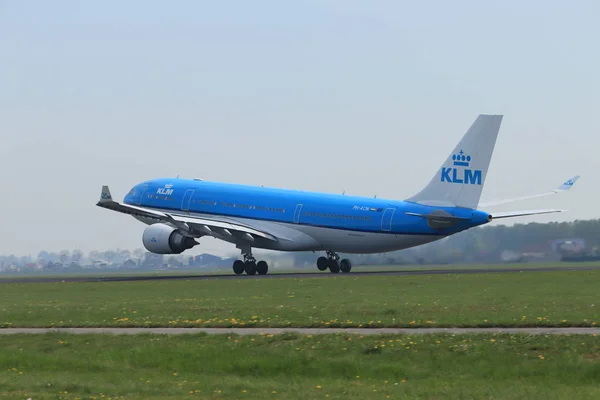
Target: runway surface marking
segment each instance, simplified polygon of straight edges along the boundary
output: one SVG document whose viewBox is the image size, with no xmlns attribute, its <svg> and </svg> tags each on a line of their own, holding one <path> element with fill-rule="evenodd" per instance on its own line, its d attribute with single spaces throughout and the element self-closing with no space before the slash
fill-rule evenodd
<svg viewBox="0 0 600 400">
<path fill-rule="evenodd" d="M 210 334 L 226 334 L 249 335 L 295 333 L 305 335 L 338 334 L 356 334 L 363 335 L 386 334 L 438 334 L 442 333 L 449 334 L 472 334 L 476 333 L 499 334 L 532 334 L 555 335 L 589 334 L 596 335 L 600 334 L 600 327 L 589 328 L 585 327 L 568 327 L 552 328 L 541 327 L 537 328 L 4 328 L 0 329 L 0 335 L 25 334 L 64 333 L 75 334 L 107 334 L 124 335 L 147 334 L 164 334 L 173 335 L 205 333 Z"/>
<path fill-rule="evenodd" d="M 0 278 L 0 283 L 49 283 L 62 282 L 66 283 L 83 282 L 115 282 L 161 280 L 199 280 L 222 279 L 258 279 L 281 278 L 322 278 L 388 275 L 433 275 L 456 274 L 503 273 L 549 272 L 556 271 L 583 271 L 600 270 L 600 266 L 570 266 L 565 267 L 501 268 L 486 268 L 468 269 L 468 268 L 416 270 L 376 271 L 366 271 L 334 274 L 329 272 L 301 273 L 273 273 L 265 275 L 253 275 L 255 276 L 229 274 L 209 275 L 189 274 L 167 275 L 137 275 L 103 276 L 43 277 L 24 277 Z"/>
</svg>

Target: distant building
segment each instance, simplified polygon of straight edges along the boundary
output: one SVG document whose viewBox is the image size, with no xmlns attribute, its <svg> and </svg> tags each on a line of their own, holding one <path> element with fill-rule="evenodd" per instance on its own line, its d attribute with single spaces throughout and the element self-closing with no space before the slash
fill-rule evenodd
<svg viewBox="0 0 600 400">
<path fill-rule="evenodd" d="M 196 256 L 189 260 L 189 267 L 215 267 L 230 266 L 230 260 L 225 260 L 221 257 L 213 255 L 208 253 L 206 253 Z"/>
<path fill-rule="evenodd" d="M 579 238 L 569 238 L 567 239 L 558 239 L 550 242 L 553 251 L 560 253 L 578 253 L 584 251 L 586 248 L 586 244 L 585 239 Z"/>
<path fill-rule="evenodd" d="M 500 256 L 502 261 L 505 262 L 517 262 L 521 260 L 521 254 L 515 251 L 509 250 L 504 250 L 501 254 Z"/>
<path fill-rule="evenodd" d="M 164 255 L 147 252 L 144 256 L 144 260 L 142 265 L 145 267 L 162 268 L 165 266 L 164 263 Z"/>
</svg>

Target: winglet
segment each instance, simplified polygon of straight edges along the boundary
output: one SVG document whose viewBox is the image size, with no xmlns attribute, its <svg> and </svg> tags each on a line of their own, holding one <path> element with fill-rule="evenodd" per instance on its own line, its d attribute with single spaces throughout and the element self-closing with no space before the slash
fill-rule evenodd
<svg viewBox="0 0 600 400">
<path fill-rule="evenodd" d="M 558 187 L 550 190 L 544 193 L 537 194 L 508 199 L 491 201 L 481 202 L 479 206 L 482 207 L 489 207 L 509 203 L 531 199 L 541 197 L 563 193 L 570 190 L 578 180 L 581 175 L 577 175 L 564 182 Z"/>
<path fill-rule="evenodd" d="M 570 190 L 578 180 L 580 177 L 580 175 L 576 175 L 565 182 L 553 191 L 556 193 Z"/>
<path fill-rule="evenodd" d="M 99 203 L 106 202 L 112 202 L 113 200 L 108 186 L 104 185 L 103 187 L 102 185 L 102 189 L 100 198 Z"/>
</svg>

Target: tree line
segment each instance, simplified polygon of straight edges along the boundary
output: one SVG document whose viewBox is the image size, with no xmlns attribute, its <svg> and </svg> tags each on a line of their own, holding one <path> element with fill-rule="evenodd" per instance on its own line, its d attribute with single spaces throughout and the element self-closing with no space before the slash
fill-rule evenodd
<svg viewBox="0 0 600 400">
<path fill-rule="evenodd" d="M 466 231 L 432 243 L 409 249 L 386 253 L 358 255 L 360 254 L 345 255 L 356 264 L 400 264 L 431 263 L 498 262 L 507 261 L 503 258 L 507 253 L 520 254 L 536 253 L 561 258 L 566 251 L 564 247 L 554 248 L 553 241 L 579 239 L 586 245 L 578 249 L 569 256 L 595 257 L 600 255 L 600 219 L 563 222 L 516 224 L 511 226 L 501 225 L 480 227 Z M 0 256 L 0 264 L 15 265 L 59 263 L 63 265 L 75 264 L 82 265 L 93 263 L 98 260 L 117 265 L 133 259 L 138 264 L 165 264 L 176 267 L 211 262 L 218 262 L 218 257 L 207 255 L 191 257 L 185 254 L 163 257 L 156 257 L 143 249 L 128 250 L 124 249 L 103 251 L 92 251 L 86 254 L 80 250 L 54 252 L 42 251 L 36 256 L 28 256 L 20 257 L 12 255 Z M 308 251 L 300 253 L 277 253 L 269 256 L 272 261 L 287 259 L 291 258 L 295 266 L 314 265 L 317 254 Z M 227 257 L 238 257 L 239 254 L 232 251 Z"/>
</svg>

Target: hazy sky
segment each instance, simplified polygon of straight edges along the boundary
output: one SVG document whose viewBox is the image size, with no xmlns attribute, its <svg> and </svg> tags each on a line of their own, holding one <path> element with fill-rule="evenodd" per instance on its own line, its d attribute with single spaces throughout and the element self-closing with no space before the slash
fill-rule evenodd
<svg viewBox="0 0 600 400">
<path fill-rule="evenodd" d="M 109 184 L 114 197 L 121 199 L 132 185 L 149 178 L 175 176 L 302 189 L 404 199 L 426 184 L 479 113 L 496 113 L 505 115 L 484 191 L 484 199 L 525 195 L 553 188 L 575 173 L 583 176 L 571 193 L 505 206 L 500 210 L 557 207 L 569 209 L 568 213 L 522 219 L 518 222 L 600 218 L 598 184 L 600 137 L 600 1 L 514 1 L 357 1 L 353 0 L 239 1 L 0 1 L 0 149 L 1 193 L 0 254 L 35 255 L 41 250 L 139 248 L 144 225 L 129 217 L 96 207 L 102 184 Z M 207 239 L 192 252 L 234 250 L 234 246 Z"/>
</svg>

